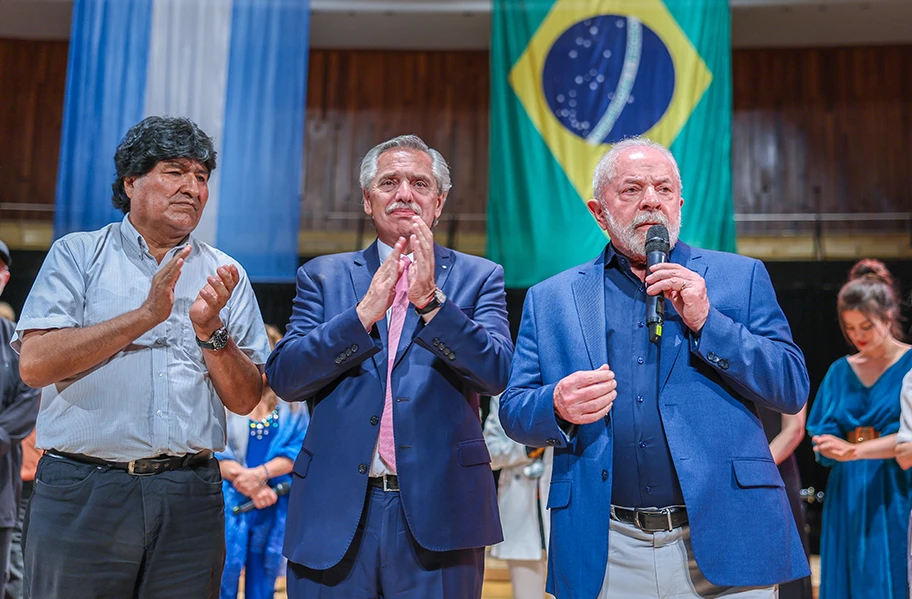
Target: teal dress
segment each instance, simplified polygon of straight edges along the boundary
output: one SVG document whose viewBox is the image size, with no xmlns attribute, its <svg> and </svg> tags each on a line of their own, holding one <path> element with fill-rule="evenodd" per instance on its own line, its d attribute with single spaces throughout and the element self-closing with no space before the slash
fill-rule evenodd
<svg viewBox="0 0 912 599">
<path fill-rule="evenodd" d="M 907 531 L 912 500 L 912 471 L 903 471 L 894 459 L 839 462 L 817 455 L 817 461 L 831 468 L 824 499 L 821 544 L 821 572 L 820 599 L 903 599 L 907 597 L 906 564 L 908 548 Z M 811 435 L 830 434 L 844 439 L 847 433 L 860 426 L 871 426 L 883 436 L 898 432 L 901 411 L 900 394 L 902 379 L 912 367 L 912 351 L 907 351 L 898 361 L 885 371 L 871 387 L 864 387 L 845 357 L 833 362 L 821 385 L 809 415 L 807 429 Z"/>
</svg>

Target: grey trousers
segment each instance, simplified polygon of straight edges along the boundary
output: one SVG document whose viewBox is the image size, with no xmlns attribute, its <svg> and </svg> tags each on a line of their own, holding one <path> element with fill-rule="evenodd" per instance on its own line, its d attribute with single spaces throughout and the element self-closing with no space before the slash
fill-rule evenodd
<svg viewBox="0 0 912 599">
<path fill-rule="evenodd" d="M 609 558 L 602 589 L 597 599 L 778 599 L 778 586 L 762 587 L 719 587 L 706 580 L 696 563 L 691 547 L 689 525 L 667 532 L 649 533 L 627 524 L 611 519 L 610 526 Z"/>
</svg>

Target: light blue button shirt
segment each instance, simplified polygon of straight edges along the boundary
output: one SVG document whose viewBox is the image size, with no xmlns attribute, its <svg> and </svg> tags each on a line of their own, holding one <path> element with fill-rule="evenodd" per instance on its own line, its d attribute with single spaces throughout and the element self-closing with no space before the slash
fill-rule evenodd
<svg viewBox="0 0 912 599">
<path fill-rule="evenodd" d="M 119 461 L 126 461 L 166 454 L 174 455 L 224 449 L 226 436 L 225 410 L 210 378 L 189 317 L 190 306 L 220 264 L 235 264 L 241 279 L 220 315 L 236 345 L 262 369 L 270 350 L 260 310 L 245 271 L 230 256 L 192 237 L 168 252 L 159 265 L 150 253 L 144 240 L 127 218 L 96 231 L 69 234 L 53 244 L 24 305 L 12 346 L 18 350 L 22 334 L 28 330 L 86 327 L 102 323 L 139 307 L 148 296 L 154 274 L 188 243 L 193 247 L 175 287 L 175 300 L 171 316 L 96 368 L 43 389 L 37 425 L 37 447 Z"/>
</svg>

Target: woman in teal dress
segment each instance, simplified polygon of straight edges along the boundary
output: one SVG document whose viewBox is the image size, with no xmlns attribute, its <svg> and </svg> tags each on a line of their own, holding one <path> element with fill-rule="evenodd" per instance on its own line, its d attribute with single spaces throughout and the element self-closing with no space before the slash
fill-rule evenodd
<svg viewBox="0 0 912 599">
<path fill-rule="evenodd" d="M 898 292 L 891 276 L 882 263 L 875 260 L 862 260 L 850 271 L 849 280 L 839 291 L 837 307 L 843 333 L 856 352 L 833 363 L 824 378 L 811 409 L 807 427 L 812 439 L 818 462 L 831 468 L 824 504 L 821 540 L 821 574 L 820 599 L 903 599 L 907 597 L 906 571 L 908 550 L 907 531 L 912 500 L 912 473 L 904 471 L 897 462 L 895 446 L 900 420 L 900 391 L 903 378 L 912 367 L 911 347 L 900 340 Z"/>
</svg>

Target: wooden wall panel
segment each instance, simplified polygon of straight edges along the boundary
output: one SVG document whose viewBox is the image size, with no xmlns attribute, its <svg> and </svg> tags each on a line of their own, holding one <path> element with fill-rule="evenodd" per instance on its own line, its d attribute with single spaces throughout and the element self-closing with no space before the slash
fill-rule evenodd
<svg viewBox="0 0 912 599">
<path fill-rule="evenodd" d="M 912 211 L 912 195 L 910 155 L 912 148 L 912 46 L 768 50 L 737 50 L 733 56 L 734 94 L 733 136 L 734 196 L 736 213 L 891 213 Z M 897 223 L 868 223 L 863 228 L 870 231 L 896 229 Z M 853 225 L 827 224 L 828 230 L 848 229 Z"/>
<path fill-rule="evenodd" d="M 736 214 L 877 212 L 907 212 L 912 210 L 912 164 L 912 46 L 852 48 L 744 50 L 734 51 L 733 179 Z M 357 170 L 362 155 L 376 143 L 407 131 L 417 134 L 443 153 L 452 166 L 454 185 L 444 216 L 461 214 L 460 231 L 482 232 L 487 190 L 489 74 L 487 52 L 436 52 L 311 50 L 308 88 L 302 219 L 303 231 L 354 231 L 363 226 Z M 53 205 L 66 69 L 67 43 L 0 40 L 0 202 Z M 783 231 L 791 225 L 780 223 L 739 225 L 741 232 Z M 51 220 L 51 213 L 3 213 L 0 218 L 32 218 Z M 896 230 L 902 224 L 886 223 L 881 227 Z M 878 230 L 877 224 L 867 223 L 862 230 Z M 806 223 L 791 228 L 808 231 Z"/>
<path fill-rule="evenodd" d="M 444 220 L 457 214 L 469 215 L 459 229 L 484 231 L 484 223 L 471 217 L 485 214 L 488 175 L 487 168 L 489 84 L 487 52 L 419 52 L 311 50 L 308 88 L 305 159 L 307 163 L 302 208 L 302 229 L 307 230 L 351 230 L 363 216 L 358 170 L 362 156 L 376 144 L 400 134 L 415 133 L 444 155 L 451 167 L 453 185 L 444 214 Z"/>
<path fill-rule="evenodd" d="M 56 177 L 66 75 L 68 42 L 8 40 L 0 38 L 0 204 L 34 204 L 54 206 Z M 53 212 L 25 211 L 2 211 L 1 217 L 29 220 L 53 220 Z"/>
</svg>

